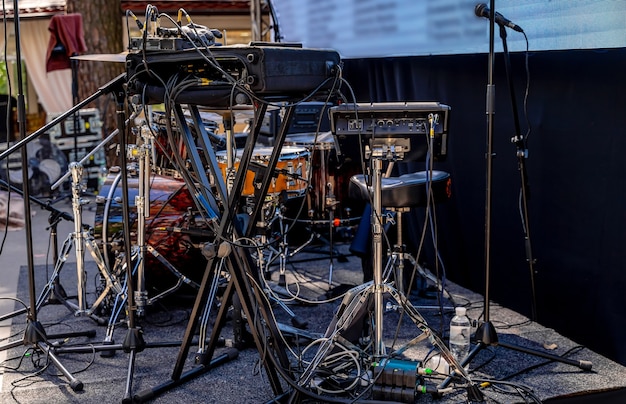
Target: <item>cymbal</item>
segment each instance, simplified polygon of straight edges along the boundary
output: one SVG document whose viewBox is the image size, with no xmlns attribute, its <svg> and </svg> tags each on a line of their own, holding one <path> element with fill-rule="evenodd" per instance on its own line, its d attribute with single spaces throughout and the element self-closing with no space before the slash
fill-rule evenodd
<svg viewBox="0 0 626 404">
<path fill-rule="evenodd" d="M 108 62 L 121 63 L 125 63 L 128 52 L 123 52 L 116 54 L 95 54 L 79 55 L 70 57 L 70 59 L 75 60 L 95 61 Z"/>
</svg>

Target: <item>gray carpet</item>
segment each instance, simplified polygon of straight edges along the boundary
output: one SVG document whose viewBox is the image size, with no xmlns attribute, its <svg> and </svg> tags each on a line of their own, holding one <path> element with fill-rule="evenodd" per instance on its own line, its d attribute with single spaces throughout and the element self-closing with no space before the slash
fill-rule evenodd
<svg viewBox="0 0 626 404">
<path fill-rule="evenodd" d="M 572 360 L 587 360 L 593 362 L 593 372 L 585 372 L 572 365 L 552 361 L 506 348 L 492 346 L 481 349 L 469 366 L 470 376 L 474 381 L 491 380 L 481 386 L 487 402 L 525 402 L 513 389 L 494 382 L 498 379 L 525 386 L 540 400 L 546 401 L 571 397 L 593 397 L 597 393 L 622 390 L 626 385 L 626 368 L 621 366 L 510 310 L 491 303 L 491 318 L 501 341 L 556 355 L 565 355 Z M 111 358 L 93 352 L 56 355 L 64 366 L 85 385 L 83 391 L 75 392 L 68 386 L 67 379 L 53 366 L 45 367 L 46 355 L 30 346 L 20 345 L 9 350 L 4 371 L 0 403 L 99 403 L 120 402 L 124 397 L 130 355 L 120 350 Z M 154 403 L 184 402 L 189 403 L 259 403 L 271 400 L 274 396 L 256 348 L 241 349 L 238 357 L 187 382 L 155 398 Z M 334 260 L 332 286 L 328 284 L 329 258 L 322 254 L 300 253 L 293 257 L 287 268 L 289 289 L 309 299 L 318 300 L 349 285 L 361 285 L 360 259 L 348 256 L 346 244 L 337 247 L 348 259 Z M 160 301 L 149 307 L 146 316 L 138 321 L 147 344 L 181 341 L 188 320 L 194 296 L 189 295 Z M 179 351 L 178 347 L 148 347 L 136 355 L 132 390 L 135 394 L 169 381 Z M 38 312 L 38 319 L 44 326 L 47 334 L 94 330 L 97 335 L 93 338 L 80 337 L 68 339 L 63 346 L 99 344 L 104 338 L 106 328 L 83 316 L 77 317 L 62 305 L 45 304 Z M 411 294 L 410 299 L 435 333 L 445 339 L 452 310 L 450 301 L 442 299 L 443 316 L 437 306 L 439 300 Z M 322 334 L 329 325 L 339 301 L 320 304 L 288 304 L 301 319 L 308 321 L 307 332 Z M 400 317 L 398 312 L 385 312 L 384 325 L 385 343 L 389 348 L 397 328 L 397 347 L 421 333 L 404 315 L 400 328 L 396 326 Z M 448 282 L 447 289 L 456 304 L 467 306 L 470 318 L 476 319 L 482 314 L 483 304 L 481 296 Z M 66 264 L 61 273 L 61 283 L 70 297 L 76 294 L 76 277 L 74 264 Z M 429 353 L 433 345 L 426 341 L 406 351 L 403 357 L 409 361 L 422 361 Z M 466 402 L 468 397 L 466 388 L 453 384 L 438 402 Z M 92 262 L 87 262 L 88 302 L 94 301 L 96 267 Z M 27 317 L 21 314 L 13 319 L 13 341 L 22 339 Z M 52 271 L 38 265 L 35 269 L 37 294 L 42 289 Z M 17 296 L 28 302 L 27 269 L 22 268 Z M 275 305 L 274 312 L 280 324 L 289 324 L 289 317 L 283 309 Z M 197 346 L 193 346 L 185 366 L 185 371 L 193 368 Z M 221 334 L 229 342 L 233 338 L 231 324 L 228 320 Z M 115 342 L 121 343 L 127 331 L 123 326 L 115 330 Z M 417 402 L 433 402 L 433 398 L 427 394 L 417 394 Z M 424 384 L 435 387 L 442 379 L 427 377 Z M 215 357 L 233 348 L 222 347 L 216 352 Z M 277 270 L 272 271 L 272 280 L 278 280 Z"/>
</svg>

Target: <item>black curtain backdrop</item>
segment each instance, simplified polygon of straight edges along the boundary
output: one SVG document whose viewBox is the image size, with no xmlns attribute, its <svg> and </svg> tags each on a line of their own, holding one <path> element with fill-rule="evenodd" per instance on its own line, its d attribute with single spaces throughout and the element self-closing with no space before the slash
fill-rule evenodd
<svg viewBox="0 0 626 404">
<path fill-rule="evenodd" d="M 530 92 L 528 103 L 528 119 L 532 128 L 529 140 L 529 157 L 526 162 L 530 187 L 530 234 L 536 265 L 537 321 L 608 357 L 626 365 L 626 246 L 626 94 L 626 49 L 534 52 L 529 56 Z M 358 102 L 438 101 L 451 106 L 448 159 L 435 167 L 451 172 L 453 195 L 450 201 L 437 207 L 440 248 L 447 270 L 447 278 L 478 292 L 484 293 L 485 210 L 487 122 L 485 102 L 487 82 L 487 54 L 344 60 L 344 76 L 353 88 Z M 494 73 L 496 100 L 492 193 L 491 282 L 491 300 L 531 316 L 531 277 L 526 258 L 519 206 L 520 178 L 515 145 L 509 140 L 516 134 L 502 54 L 496 54 Z M 512 54 L 512 70 L 523 134 L 528 128 L 522 109 L 525 86 L 525 54 Z M 413 162 L 400 170 L 408 171 L 424 168 Z M 416 212 L 411 222 L 415 233 L 420 213 Z"/>
</svg>

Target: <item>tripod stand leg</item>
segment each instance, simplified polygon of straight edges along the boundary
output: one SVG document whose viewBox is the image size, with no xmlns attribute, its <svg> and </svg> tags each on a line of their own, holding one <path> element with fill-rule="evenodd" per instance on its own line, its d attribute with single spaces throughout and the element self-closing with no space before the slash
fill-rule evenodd
<svg viewBox="0 0 626 404">
<path fill-rule="evenodd" d="M 56 357 L 52 352 L 51 348 L 47 346 L 44 342 L 38 342 L 37 345 L 40 350 L 44 351 L 50 360 L 55 366 L 68 380 L 69 384 L 73 391 L 82 391 L 84 386 L 82 382 L 74 377 L 62 364 Z"/>
<path fill-rule="evenodd" d="M 123 350 L 127 353 L 129 353 L 129 358 L 126 384 L 125 395 L 122 401 L 124 403 L 132 403 L 132 388 L 134 373 L 136 354 L 143 351 L 146 345 L 144 340 L 142 331 L 138 328 L 129 328 L 122 344 Z"/>
<path fill-rule="evenodd" d="M 592 370 L 592 362 L 584 360 L 574 360 L 555 355 L 550 354 L 515 345 L 510 344 L 503 342 L 499 342 L 499 346 L 509 349 L 529 354 L 547 359 L 558 362 L 575 366 L 583 370 L 588 371 Z"/>
<path fill-rule="evenodd" d="M 50 360 L 54 365 L 68 380 L 69 384 L 73 391 L 82 391 L 84 386 L 82 382 L 74 377 L 62 364 L 56 357 L 51 348 L 45 343 L 41 341 L 37 343 L 37 347 L 41 350 L 46 353 L 46 354 Z"/>
<path fill-rule="evenodd" d="M 150 253 L 174 275 L 178 279 L 176 283 L 170 288 L 166 290 L 151 298 L 147 298 L 146 303 L 147 307 L 151 305 L 157 301 L 173 293 L 179 289 L 185 284 L 190 286 L 197 290 L 200 285 L 195 282 L 191 279 L 186 276 L 182 273 L 175 267 L 161 254 L 153 247 L 150 245 L 146 245 L 146 251 Z"/>
</svg>

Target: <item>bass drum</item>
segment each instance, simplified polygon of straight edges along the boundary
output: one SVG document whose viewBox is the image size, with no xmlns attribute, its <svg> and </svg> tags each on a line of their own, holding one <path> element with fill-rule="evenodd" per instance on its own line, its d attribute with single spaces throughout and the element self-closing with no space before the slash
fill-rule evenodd
<svg viewBox="0 0 626 404">
<path fill-rule="evenodd" d="M 194 206 L 192 198 L 183 181 L 164 176 L 153 174 L 150 181 L 150 200 L 149 215 L 145 223 L 145 235 L 147 245 L 152 247 L 177 270 L 171 271 L 167 265 L 161 262 L 150 252 L 146 252 L 145 277 L 146 290 L 150 296 L 152 292 L 162 292 L 174 286 L 180 280 L 176 271 L 199 284 L 207 262 L 198 248 L 198 243 L 208 241 L 207 231 L 201 225 L 201 221 L 190 213 Z M 123 217 L 121 201 L 122 185 L 120 173 L 109 173 L 102 187 L 98 198 L 94 224 L 94 235 L 99 244 L 108 267 L 113 268 L 115 251 L 123 249 Z M 132 176 L 128 178 L 131 233 L 131 244 L 136 247 L 137 227 L 137 212 L 134 199 L 138 194 L 138 177 Z"/>
</svg>

